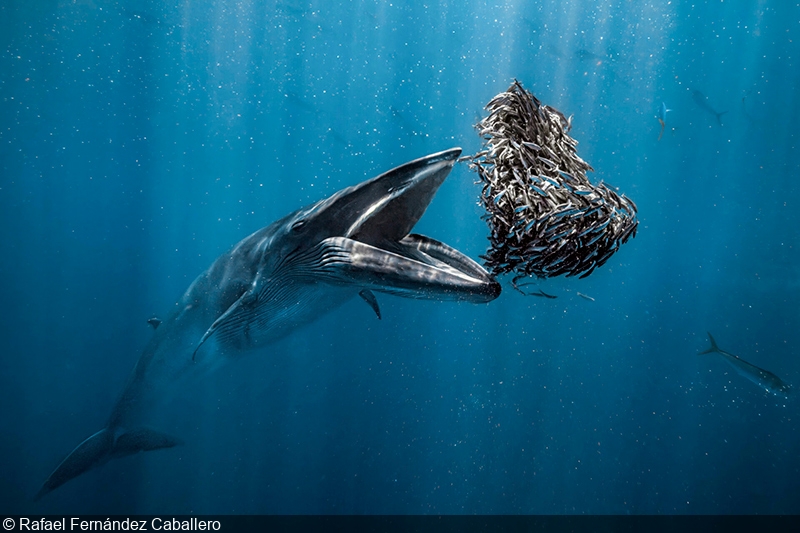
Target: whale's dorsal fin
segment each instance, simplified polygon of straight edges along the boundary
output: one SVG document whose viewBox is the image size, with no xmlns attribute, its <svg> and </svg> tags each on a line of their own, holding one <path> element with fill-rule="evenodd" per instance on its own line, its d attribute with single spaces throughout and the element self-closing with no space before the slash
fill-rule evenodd
<svg viewBox="0 0 800 533">
<path fill-rule="evenodd" d="M 372 308 L 376 315 L 379 320 L 381 319 L 381 314 L 378 302 L 376 297 L 372 291 L 368 289 L 364 289 L 359 292 L 359 296 Z"/>
</svg>

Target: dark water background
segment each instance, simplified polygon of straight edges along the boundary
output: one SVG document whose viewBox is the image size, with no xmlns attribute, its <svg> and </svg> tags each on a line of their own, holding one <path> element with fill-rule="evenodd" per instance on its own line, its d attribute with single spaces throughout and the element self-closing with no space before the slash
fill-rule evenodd
<svg viewBox="0 0 800 533">
<path fill-rule="evenodd" d="M 800 399 L 772 397 L 737 375 L 716 355 L 698 357 L 712 331 L 720 346 L 800 386 L 800 269 L 798 132 L 800 10 L 794 1 L 620 2 L 422 2 L 226 1 L 6 1 L 0 8 L 0 512 L 54 513 L 797 513 L 800 509 Z M 580 154 L 596 168 L 592 179 L 610 182 L 638 202 L 640 234 L 590 278 L 542 282 L 557 299 L 526 298 L 510 288 L 488 305 L 422 302 L 380 295 L 383 321 L 358 300 L 259 354 L 235 361 L 195 387 L 194 400 L 181 407 L 184 446 L 111 462 L 72 481 L 36 504 L 30 501 L 44 478 L 77 443 L 101 427 L 151 332 L 145 319 L 166 313 L 194 278 L 239 239 L 290 211 L 411 159 L 457 145 L 474 154 L 481 144 L 472 127 L 487 101 L 516 78 L 544 101 L 573 116 Z M 474 173 L 458 165 L 416 228 L 477 258 L 487 246 Z M 700 90 L 722 115 L 722 125 L 693 101 L 692 90 Z M 663 101 L 671 109 L 661 141 L 656 113 Z"/>
</svg>

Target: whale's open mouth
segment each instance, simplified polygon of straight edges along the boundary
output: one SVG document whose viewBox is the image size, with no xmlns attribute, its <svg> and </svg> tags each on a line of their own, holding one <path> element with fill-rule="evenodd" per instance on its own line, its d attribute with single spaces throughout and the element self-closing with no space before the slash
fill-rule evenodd
<svg viewBox="0 0 800 533">
<path fill-rule="evenodd" d="M 343 191 L 330 199 L 326 208 L 333 208 L 348 215 L 341 218 L 349 224 L 341 233 L 322 240 L 319 245 L 319 266 L 339 282 L 360 285 L 373 290 L 415 298 L 455 299 L 476 302 L 490 301 L 500 294 L 500 285 L 477 263 L 454 248 L 428 237 L 410 233 L 427 208 L 461 152 L 459 147 L 409 162 L 364 183 Z"/>
</svg>

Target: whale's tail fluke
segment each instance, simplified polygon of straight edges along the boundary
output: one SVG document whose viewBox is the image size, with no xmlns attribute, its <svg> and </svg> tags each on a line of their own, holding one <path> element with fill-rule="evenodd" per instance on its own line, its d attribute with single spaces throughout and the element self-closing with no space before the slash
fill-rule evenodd
<svg viewBox="0 0 800 533">
<path fill-rule="evenodd" d="M 138 428 L 123 432 L 116 433 L 112 429 L 104 428 L 91 436 L 78 445 L 57 467 L 44 483 L 34 498 L 38 500 L 45 495 L 70 480 L 112 459 L 127 456 L 138 452 L 173 447 L 181 443 L 177 438 L 146 428 Z"/>
</svg>

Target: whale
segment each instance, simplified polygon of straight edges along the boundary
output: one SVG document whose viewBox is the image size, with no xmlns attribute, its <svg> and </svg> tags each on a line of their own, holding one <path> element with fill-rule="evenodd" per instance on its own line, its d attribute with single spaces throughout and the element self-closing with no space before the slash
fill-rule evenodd
<svg viewBox="0 0 800 533">
<path fill-rule="evenodd" d="M 441 241 L 411 232 L 458 159 L 462 149 L 454 148 L 405 163 L 376 177 L 347 188 L 313 204 L 297 210 L 246 237 L 197 277 L 164 319 L 150 319 L 154 334 L 146 345 L 104 427 L 83 441 L 55 468 L 34 497 L 38 499 L 76 477 L 111 460 L 145 451 L 172 448 L 183 440 L 152 427 L 156 414 L 179 384 L 191 379 L 193 388 L 202 386 L 202 376 L 245 353 L 255 353 L 358 296 L 381 318 L 376 292 L 417 299 L 485 303 L 496 299 L 502 290 L 499 283 L 477 262 Z"/>
</svg>

